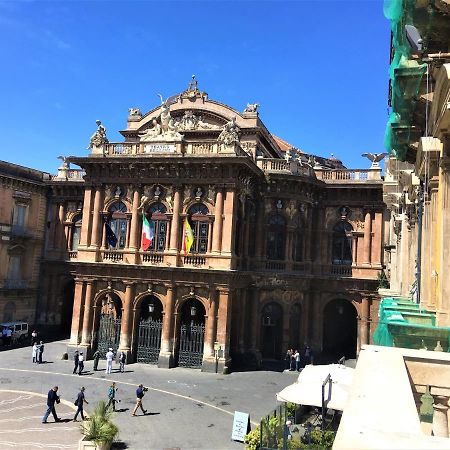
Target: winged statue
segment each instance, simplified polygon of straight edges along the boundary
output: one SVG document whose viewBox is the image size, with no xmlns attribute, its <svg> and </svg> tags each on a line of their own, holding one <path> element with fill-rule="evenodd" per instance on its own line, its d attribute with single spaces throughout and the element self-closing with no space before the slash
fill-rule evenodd
<svg viewBox="0 0 450 450">
<path fill-rule="evenodd" d="M 363 153 L 361 156 L 368 158 L 372 163 L 372 167 L 376 167 L 380 165 L 378 163 L 384 159 L 388 154 L 388 153 L 383 152 L 385 153 L 372 154 L 374 153 Z"/>
<path fill-rule="evenodd" d="M 69 168 L 70 163 L 69 161 L 69 157 L 63 156 L 58 156 L 57 159 L 60 159 L 62 162 L 62 167 L 67 168 Z"/>
</svg>

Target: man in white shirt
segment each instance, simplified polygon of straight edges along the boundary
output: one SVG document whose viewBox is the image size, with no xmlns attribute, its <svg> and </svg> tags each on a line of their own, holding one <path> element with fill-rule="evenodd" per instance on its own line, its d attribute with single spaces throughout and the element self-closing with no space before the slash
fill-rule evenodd
<svg viewBox="0 0 450 450">
<path fill-rule="evenodd" d="M 113 349 L 111 348 L 110 347 L 108 351 L 106 354 L 106 363 L 107 361 L 106 367 L 105 374 L 110 374 L 112 371 L 112 364 L 114 356 Z"/>
<path fill-rule="evenodd" d="M 79 370 L 78 374 L 81 375 L 84 369 L 84 357 L 83 352 L 80 352 L 79 355 L 78 364 Z"/>
</svg>

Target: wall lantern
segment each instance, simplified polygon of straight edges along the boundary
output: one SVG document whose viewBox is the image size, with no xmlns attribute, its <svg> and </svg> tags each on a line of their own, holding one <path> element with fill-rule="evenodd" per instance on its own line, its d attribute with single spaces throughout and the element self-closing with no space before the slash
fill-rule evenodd
<svg viewBox="0 0 450 450">
<path fill-rule="evenodd" d="M 197 312 L 197 310 L 195 306 L 192 306 L 190 309 L 190 313 L 192 317 L 196 316 Z"/>
<path fill-rule="evenodd" d="M 153 313 L 154 311 L 154 304 L 152 303 L 151 302 L 148 306 L 149 313 Z"/>
<path fill-rule="evenodd" d="M 338 308 L 338 311 L 339 315 L 342 315 L 344 311 L 344 309 L 342 305 L 341 304 Z"/>
</svg>

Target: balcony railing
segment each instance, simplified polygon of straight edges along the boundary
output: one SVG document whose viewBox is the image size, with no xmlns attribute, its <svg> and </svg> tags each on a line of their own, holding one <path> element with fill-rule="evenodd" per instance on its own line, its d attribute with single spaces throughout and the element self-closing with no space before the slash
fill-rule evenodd
<svg viewBox="0 0 450 450">
<path fill-rule="evenodd" d="M 336 170 L 315 170 L 317 178 L 325 181 L 352 182 L 356 181 L 360 181 L 364 182 L 370 179 L 380 179 L 381 181 L 381 176 L 375 178 L 375 172 L 378 174 L 378 171 L 372 171 L 363 169 L 356 169 L 352 170 L 342 169 Z M 369 173 L 373 172 L 371 177 L 369 177 Z"/>
<path fill-rule="evenodd" d="M 186 265 L 190 265 L 195 267 L 199 267 L 207 265 L 206 264 L 206 258 L 205 256 L 191 255 L 187 255 L 189 256 L 184 256 L 183 260 L 183 264 Z"/>
<path fill-rule="evenodd" d="M 350 265 L 333 265 L 329 266 L 329 274 L 336 276 L 349 277 L 353 276 L 352 275 L 352 266 Z"/>
<path fill-rule="evenodd" d="M 270 270 L 278 271 L 281 270 L 285 270 L 286 268 L 286 263 L 283 261 L 267 261 L 266 260 L 265 269 Z"/>
<path fill-rule="evenodd" d="M 264 172 L 271 173 L 280 173 L 297 175 L 308 176 L 312 176 L 312 170 L 309 166 L 305 166 L 301 165 L 299 161 L 287 161 L 282 159 L 270 158 L 257 158 L 257 166 L 261 168 Z"/>
<path fill-rule="evenodd" d="M 163 254 L 157 253 L 143 252 L 142 255 L 142 262 L 144 263 L 148 263 L 154 265 L 162 264 L 164 260 L 164 258 Z"/>
<path fill-rule="evenodd" d="M 5 279 L 3 285 L 5 289 L 26 289 L 27 287 L 28 282 L 24 280 L 12 279 Z"/>
<path fill-rule="evenodd" d="M 103 261 L 118 262 L 123 261 L 123 253 L 118 251 L 103 251 L 102 253 L 102 257 Z"/>
</svg>

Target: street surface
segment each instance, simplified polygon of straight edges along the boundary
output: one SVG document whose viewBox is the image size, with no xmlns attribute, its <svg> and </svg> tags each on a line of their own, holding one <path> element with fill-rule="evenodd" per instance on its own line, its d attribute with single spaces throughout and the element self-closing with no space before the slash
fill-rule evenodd
<svg viewBox="0 0 450 450">
<path fill-rule="evenodd" d="M 57 414 L 63 419 L 73 419 L 75 408 L 73 402 L 80 387 L 85 386 L 86 399 L 91 403 L 84 408 L 88 413 L 93 405 L 101 399 L 107 400 L 108 386 L 115 380 L 118 388 L 117 397 L 120 401 L 114 420 L 120 429 L 119 440 L 124 443 L 121 447 L 139 450 L 156 449 L 243 449 L 243 443 L 231 441 L 231 435 L 234 411 L 248 412 L 253 426 L 264 416 L 277 406 L 275 394 L 298 378 L 296 373 L 282 373 L 265 371 L 233 373 L 229 375 L 203 373 L 199 370 L 181 368 L 159 369 L 152 365 L 134 364 L 125 367 L 125 373 L 118 372 L 118 365 L 113 365 L 113 374 L 105 375 L 104 370 L 106 363 L 100 360 L 98 372 L 92 372 L 93 361 L 85 362 L 85 375 L 72 375 L 73 362 L 61 359 L 68 341 L 58 341 L 46 344 L 43 360 L 47 362 L 38 366 L 31 361 L 31 346 L 0 352 L 0 403 L 3 413 L 0 422 L 0 449 L 13 448 L 26 449 L 47 448 L 76 449 L 80 437 L 79 424 L 71 422 L 54 423 L 50 414 L 48 425 L 40 423 L 46 408 L 46 395 L 51 386 L 58 385 L 62 401 L 57 407 Z M 135 389 L 140 382 L 149 388 L 143 400 L 147 415 L 130 416 L 135 403 Z M 5 415 L 5 408 L 13 409 Z"/>
</svg>

